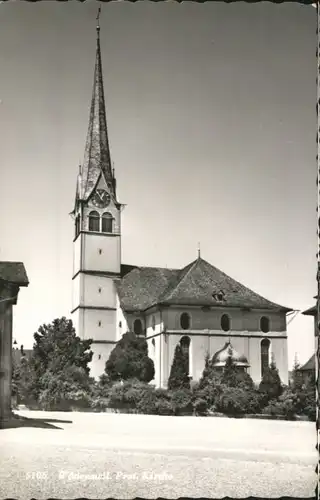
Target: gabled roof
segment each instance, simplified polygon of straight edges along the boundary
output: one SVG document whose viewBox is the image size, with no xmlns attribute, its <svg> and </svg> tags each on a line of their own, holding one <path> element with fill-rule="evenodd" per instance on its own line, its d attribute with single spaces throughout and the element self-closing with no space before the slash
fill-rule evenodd
<svg viewBox="0 0 320 500">
<path fill-rule="evenodd" d="M 315 306 L 317 305 L 313 306 L 306 310 L 301 313 L 304 315 L 315 316 L 317 312 L 317 306 Z"/>
<path fill-rule="evenodd" d="M 20 286 L 28 286 L 29 282 L 23 262 L 0 261 L 0 280 L 16 284 Z"/>
<path fill-rule="evenodd" d="M 127 274 L 117 285 L 121 306 L 126 311 L 140 311 L 145 310 L 155 305 L 177 305 L 245 307 L 274 310 L 291 311 L 291 309 L 283 307 L 264 298 L 233 279 L 200 257 L 182 269 L 174 269 L 147 267 L 138 267 Z M 222 291 L 222 297 L 219 301 L 217 296 Z"/>
<path fill-rule="evenodd" d="M 315 354 L 313 354 L 310 358 L 303 366 L 299 368 L 299 371 L 308 371 L 315 370 Z"/>
</svg>

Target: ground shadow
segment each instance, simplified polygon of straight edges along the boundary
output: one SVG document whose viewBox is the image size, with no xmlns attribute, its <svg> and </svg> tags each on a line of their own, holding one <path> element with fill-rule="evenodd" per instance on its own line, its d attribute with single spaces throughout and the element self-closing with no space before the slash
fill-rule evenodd
<svg viewBox="0 0 320 500">
<path fill-rule="evenodd" d="M 11 418 L 8 420 L 0 423 L 0 429 L 19 428 L 24 427 L 35 428 L 52 429 L 63 430 L 63 428 L 52 424 L 52 422 L 59 423 L 74 423 L 70 420 L 65 420 L 45 418 L 32 418 L 24 417 L 19 415 L 13 414 Z"/>
</svg>

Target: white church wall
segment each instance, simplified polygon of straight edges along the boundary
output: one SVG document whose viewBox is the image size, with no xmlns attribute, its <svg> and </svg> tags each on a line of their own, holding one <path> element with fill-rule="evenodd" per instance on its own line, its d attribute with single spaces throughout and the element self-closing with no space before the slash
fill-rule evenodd
<svg viewBox="0 0 320 500">
<path fill-rule="evenodd" d="M 148 354 L 149 358 L 153 361 L 155 370 L 155 374 L 154 379 L 149 383 L 156 385 L 156 387 L 160 387 L 160 349 L 161 341 L 160 336 L 155 336 L 157 337 L 149 338 L 147 339 L 148 349 Z"/>
<path fill-rule="evenodd" d="M 120 306 L 120 301 L 118 295 L 116 295 L 116 329 L 117 327 L 116 334 L 116 340 L 119 341 L 122 337 L 122 335 L 129 331 L 129 329 L 126 314 L 125 314 Z"/>
<path fill-rule="evenodd" d="M 109 357 L 111 352 L 114 348 L 114 344 L 92 344 L 91 349 L 93 353 L 92 361 L 89 365 L 90 371 L 90 375 L 96 379 L 98 379 L 105 371 L 105 365 Z"/>
<path fill-rule="evenodd" d="M 106 306 L 116 308 L 116 290 L 114 281 L 112 279 L 101 276 L 91 275 L 87 274 L 83 274 L 82 277 L 83 283 L 82 287 L 81 302 L 82 305 L 100 307 L 104 307 Z"/>
<path fill-rule="evenodd" d="M 82 309 L 83 317 L 83 329 L 85 338 L 91 338 L 94 340 L 106 341 L 107 340 L 112 341 L 116 341 L 116 311 L 110 310 Z"/>
<path fill-rule="evenodd" d="M 158 336 L 154 338 L 155 342 L 155 345 L 153 349 L 154 360 L 155 372 L 155 382 L 157 387 L 161 386 L 160 385 L 160 370 L 161 364 L 160 366 L 161 360 L 161 336 Z"/>
<path fill-rule="evenodd" d="M 190 333 L 191 342 L 190 347 L 190 374 L 194 381 L 198 381 L 202 374 L 204 368 L 206 352 L 209 352 L 210 358 L 230 340 L 233 346 L 238 353 L 243 355 L 247 358 L 250 365 L 248 372 L 255 383 L 259 383 L 261 379 L 261 343 L 262 337 L 235 336 L 215 335 L 199 335 Z M 265 336 L 271 340 L 271 344 L 270 351 L 273 352 L 275 360 L 282 382 L 288 384 L 287 340 L 286 338 L 277 338 Z M 166 384 L 169 377 L 174 355 L 175 348 L 183 335 L 170 334 L 164 336 L 167 340 L 164 344 L 163 356 L 164 358 L 164 365 L 163 378 Z"/>
<path fill-rule="evenodd" d="M 223 314 L 227 314 L 230 319 L 230 331 L 241 331 L 260 332 L 260 317 L 267 316 L 270 321 L 270 332 L 281 332 L 286 333 L 286 318 L 283 312 L 260 311 L 256 310 L 246 311 L 234 308 L 216 308 L 209 310 L 204 310 L 200 308 L 185 307 L 187 308 L 178 307 L 167 309 L 167 326 L 169 330 L 181 330 L 180 317 L 183 312 L 189 313 L 190 319 L 190 330 L 204 330 L 206 329 L 217 332 L 221 331 L 221 318 Z"/>
<path fill-rule="evenodd" d="M 81 335 L 82 330 L 81 329 L 81 322 L 80 324 L 81 316 L 80 317 L 81 310 L 79 309 L 72 313 L 71 318 L 73 325 L 75 329 L 75 332 L 78 337 L 82 338 Z"/>
<path fill-rule="evenodd" d="M 106 236 L 91 233 L 83 235 L 84 242 L 83 243 L 83 264 L 85 270 L 118 273 L 120 273 L 120 236 Z"/>
<path fill-rule="evenodd" d="M 286 317 L 285 313 L 281 312 L 266 311 L 260 310 L 253 310 L 249 311 L 243 311 L 243 329 L 250 332 L 253 331 L 260 331 L 260 320 L 262 316 L 268 317 L 270 321 L 270 331 L 279 333 L 280 332 L 286 332 Z"/>
<path fill-rule="evenodd" d="M 159 347 L 161 351 L 159 363 L 160 368 L 159 373 L 159 382 L 162 387 L 166 387 L 170 373 L 171 366 L 173 358 L 171 342 L 170 335 L 164 334 L 159 335 Z M 174 345 L 173 350 L 174 351 Z"/>
<path fill-rule="evenodd" d="M 155 335 L 161 333 L 163 330 L 163 323 L 160 311 L 156 311 L 154 312 L 149 314 L 145 316 L 146 331 L 146 335 L 147 337 Z"/>
<path fill-rule="evenodd" d="M 81 303 L 81 275 L 79 274 L 73 279 L 72 284 L 72 310 L 79 306 Z"/>
<path fill-rule="evenodd" d="M 205 360 L 206 353 L 209 352 L 210 344 L 208 336 L 194 335 L 190 335 L 191 340 L 190 349 L 190 374 L 193 380 L 199 380 L 202 374 L 204 368 Z"/>
<path fill-rule="evenodd" d="M 79 235 L 77 239 L 74 241 L 73 246 L 73 277 L 81 268 L 81 241 L 82 235 Z"/>
</svg>

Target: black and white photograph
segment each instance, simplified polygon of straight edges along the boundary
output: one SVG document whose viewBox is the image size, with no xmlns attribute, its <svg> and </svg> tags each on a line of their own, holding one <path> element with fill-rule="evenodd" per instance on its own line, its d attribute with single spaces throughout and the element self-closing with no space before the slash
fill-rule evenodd
<svg viewBox="0 0 320 500">
<path fill-rule="evenodd" d="M 316 387 L 317 289 L 317 191 L 316 187 L 317 121 L 317 10 L 312 4 L 259 2 L 91 2 L 0 2 L 0 142 L 1 146 L 0 229 L 0 499 L 93 498 L 176 498 L 314 497 L 317 483 Z"/>
</svg>

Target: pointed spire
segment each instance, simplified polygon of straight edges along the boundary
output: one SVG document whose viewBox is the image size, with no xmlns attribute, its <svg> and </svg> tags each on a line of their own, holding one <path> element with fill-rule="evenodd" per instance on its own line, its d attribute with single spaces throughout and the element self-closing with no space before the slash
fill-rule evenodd
<svg viewBox="0 0 320 500">
<path fill-rule="evenodd" d="M 201 257 L 201 253 L 200 242 L 198 242 L 198 259 L 202 258 Z"/>
<path fill-rule="evenodd" d="M 105 103 L 103 81 L 101 56 L 100 41 L 100 17 L 101 7 L 99 7 L 97 18 L 97 23 L 96 30 L 97 34 L 96 57 L 92 98 L 84 159 L 82 167 L 82 199 L 87 200 L 96 185 L 101 173 L 102 172 L 114 195 L 113 179 L 109 146 L 106 117 Z"/>
</svg>

